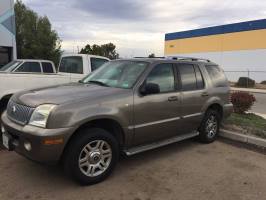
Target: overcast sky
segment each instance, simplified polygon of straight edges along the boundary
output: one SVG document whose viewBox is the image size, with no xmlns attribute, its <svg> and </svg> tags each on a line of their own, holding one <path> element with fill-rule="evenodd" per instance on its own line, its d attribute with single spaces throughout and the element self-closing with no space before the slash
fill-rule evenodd
<svg viewBox="0 0 266 200">
<path fill-rule="evenodd" d="M 119 53 L 122 57 L 145 56 L 153 52 L 158 56 L 162 56 L 164 51 L 164 34 L 166 33 L 224 24 L 265 18 L 266 14 L 266 0 L 172 0 L 72 0 L 52 0 L 48 1 L 42 0 L 22 0 L 26 5 L 41 15 L 47 15 L 51 22 L 54 28 L 58 33 L 62 41 L 63 50 L 70 52 L 77 51 L 77 46 L 82 47 L 86 44 L 101 44 L 111 42 L 115 44 Z"/>
</svg>

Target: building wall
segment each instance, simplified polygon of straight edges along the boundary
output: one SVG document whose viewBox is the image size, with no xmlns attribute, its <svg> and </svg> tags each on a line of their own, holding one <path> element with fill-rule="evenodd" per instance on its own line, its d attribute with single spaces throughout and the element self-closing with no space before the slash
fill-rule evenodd
<svg viewBox="0 0 266 200">
<path fill-rule="evenodd" d="M 193 30 L 173 33 L 169 33 L 165 35 L 165 56 L 186 56 L 206 58 L 211 60 L 219 64 L 227 71 L 242 70 L 266 71 L 266 18 L 261 20 L 251 21 L 239 23 L 225 25 Z M 257 75 L 258 79 L 262 80 L 264 75 L 266 78 L 266 73 L 262 75 Z"/>
<path fill-rule="evenodd" d="M 14 6 L 14 0 L 0 0 L 0 47 L 12 47 L 12 58 L 15 59 L 16 59 L 16 48 L 15 29 L 15 25 Z"/>
</svg>

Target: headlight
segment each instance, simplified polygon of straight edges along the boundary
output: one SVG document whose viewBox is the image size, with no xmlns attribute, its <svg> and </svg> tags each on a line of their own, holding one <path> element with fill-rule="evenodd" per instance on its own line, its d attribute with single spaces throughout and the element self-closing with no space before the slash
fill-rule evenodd
<svg viewBox="0 0 266 200">
<path fill-rule="evenodd" d="M 46 127 L 46 125 L 50 112 L 54 109 L 56 105 L 49 104 L 45 104 L 37 107 L 32 114 L 31 118 L 30 119 L 29 124 L 32 125 L 44 128 Z"/>
</svg>

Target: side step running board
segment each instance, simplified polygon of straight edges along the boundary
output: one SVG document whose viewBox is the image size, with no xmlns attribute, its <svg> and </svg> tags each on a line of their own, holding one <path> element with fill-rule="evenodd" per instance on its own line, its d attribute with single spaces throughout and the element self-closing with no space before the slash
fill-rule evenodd
<svg viewBox="0 0 266 200">
<path fill-rule="evenodd" d="M 130 149 L 123 151 L 125 152 L 127 156 L 129 156 L 142 152 L 153 149 L 167 145 L 173 143 L 177 142 L 194 137 L 199 135 L 199 132 L 194 132 L 187 134 L 179 136 L 178 136 L 168 139 L 157 142 L 152 143 L 150 144 L 134 147 Z"/>
</svg>

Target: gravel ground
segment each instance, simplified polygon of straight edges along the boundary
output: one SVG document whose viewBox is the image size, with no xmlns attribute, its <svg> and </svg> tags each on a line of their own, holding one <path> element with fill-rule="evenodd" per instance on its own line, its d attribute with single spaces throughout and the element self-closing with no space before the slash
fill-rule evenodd
<svg viewBox="0 0 266 200">
<path fill-rule="evenodd" d="M 84 199 L 88 200 L 93 199 L 128 199 L 132 200 L 167 199 L 205 200 L 209 199 L 240 200 L 256 199 L 261 200 L 266 198 L 266 158 L 265 154 L 243 148 L 226 143 L 220 140 L 214 143 L 207 145 L 200 144 L 192 140 L 174 144 L 127 158 L 121 159 L 114 173 L 105 181 L 99 184 L 91 186 L 83 187 L 65 177 L 60 166 L 45 166 L 31 162 L 13 152 L 0 151 L 0 200 L 19 199 L 54 199 L 75 200 Z"/>
</svg>

